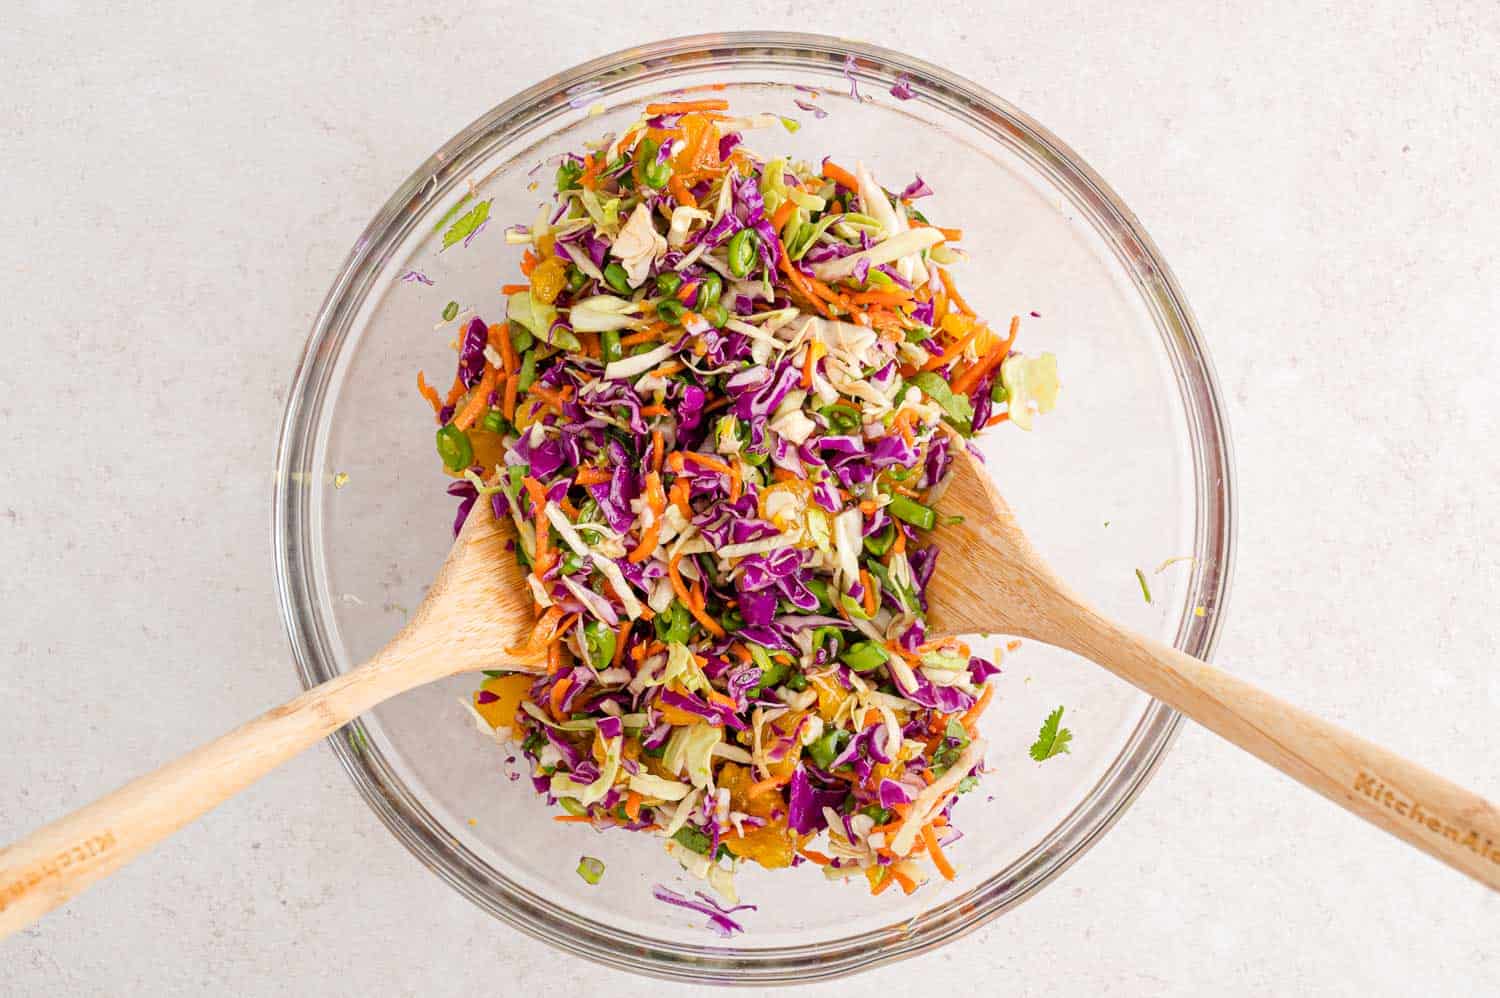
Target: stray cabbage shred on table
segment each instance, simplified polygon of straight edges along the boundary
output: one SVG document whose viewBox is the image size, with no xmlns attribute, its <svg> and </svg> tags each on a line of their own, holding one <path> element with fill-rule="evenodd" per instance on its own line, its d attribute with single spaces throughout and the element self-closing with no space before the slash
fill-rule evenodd
<svg viewBox="0 0 1500 998">
<path fill-rule="evenodd" d="M 940 552 L 925 537 L 938 524 L 954 446 L 983 427 L 1005 421 L 1030 429 L 1034 411 L 1048 412 L 1058 391 L 1054 358 L 1015 353 L 1018 317 L 1002 332 L 975 315 L 948 274 L 962 232 L 931 225 L 914 203 L 932 192 L 920 178 L 893 195 L 863 168 L 761 157 L 741 141 L 747 131 L 784 121 L 774 115 L 732 116 L 721 99 L 650 105 L 629 129 L 557 162 L 555 197 L 530 226 L 511 226 L 506 241 L 525 246 L 521 282 L 505 286 L 505 316 L 469 319 L 460 338 L 457 376 L 446 398 L 417 376 L 438 420 L 437 445 L 461 503 L 455 531 L 477 500 L 512 522 L 538 616 L 526 650 L 547 652 L 545 676 L 491 672 L 471 701 L 484 724 L 521 745 L 537 791 L 566 811 L 557 820 L 656 834 L 675 858 L 734 903 L 733 867 L 745 859 L 773 868 L 816 863 L 829 878 L 861 878 L 876 895 L 895 884 L 910 894 L 934 872 L 955 876 L 943 848 L 959 838 L 951 811 L 984 769 L 975 722 L 989 701 L 997 666 L 956 639 L 929 640 L 924 627 L 925 590 Z"/>
</svg>

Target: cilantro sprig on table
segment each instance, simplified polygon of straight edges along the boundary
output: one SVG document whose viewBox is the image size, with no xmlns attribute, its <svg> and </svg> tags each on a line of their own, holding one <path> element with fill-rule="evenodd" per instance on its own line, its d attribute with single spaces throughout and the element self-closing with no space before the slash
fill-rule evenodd
<svg viewBox="0 0 1500 998">
<path fill-rule="evenodd" d="M 1069 752 L 1069 747 L 1072 737 L 1071 730 L 1059 726 L 1065 708 L 1061 706 L 1049 714 L 1041 727 L 1038 738 L 1030 747 L 1030 755 L 1033 760 L 1041 762 L 1058 755 Z"/>
</svg>

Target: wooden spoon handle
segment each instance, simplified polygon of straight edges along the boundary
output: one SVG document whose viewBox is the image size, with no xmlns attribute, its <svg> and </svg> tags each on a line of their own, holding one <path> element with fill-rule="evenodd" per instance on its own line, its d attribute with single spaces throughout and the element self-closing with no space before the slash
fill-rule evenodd
<svg viewBox="0 0 1500 998">
<path fill-rule="evenodd" d="M 1237 678 L 1161 643 L 1127 631 L 1086 608 L 1078 607 L 1051 641 L 1082 654 L 1284 773 L 1359 816 L 1495 890 L 1500 890 L 1500 812 L 1490 802 L 1372 743 L 1297 708 Z"/>
<path fill-rule="evenodd" d="M 97 881 L 111 874 L 137 855 L 238 792 L 362 712 L 412 685 L 412 678 L 378 660 L 330 680 L 159 769 L 137 779 L 93 803 L 42 828 L 0 852 L 0 941 L 21 929 Z"/>
</svg>

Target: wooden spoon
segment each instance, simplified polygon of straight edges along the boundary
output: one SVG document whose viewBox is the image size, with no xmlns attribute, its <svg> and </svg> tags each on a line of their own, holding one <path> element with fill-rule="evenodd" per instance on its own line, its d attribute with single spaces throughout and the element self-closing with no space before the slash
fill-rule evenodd
<svg viewBox="0 0 1500 998">
<path fill-rule="evenodd" d="M 955 476 L 940 505 L 944 514 L 963 516 L 962 522 L 938 527 L 933 536 L 942 549 L 928 590 L 930 635 L 997 633 L 1029 638 L 1074 652 L 1094 662 L 1348 810 L 1495 890 L 1500 890 L 1500 811 L 1486 800 L 1386 750 L 1280 700 L 1235 677 L 1160 642 L 1131 632 L 1097 613 L 1060 581 L 1031 546 L 989 475 L 960 443 L 955 442 Z"/>
<path fill-rule="evenodd" d="M 962 523 L 939 527 L 934 540 L 946 549 L 929 590 L 931 634 L 1002 633 L 1035 639 L 1087 657 L 1337 803 L 1495 889 L 1500 889 L 1500 815 L 1490 803 L 1380 748 L 1292 707 L 1198 660 L 1106 620 L 1071 593 L 1037 556 L 984 470 L 960 446 L 955 448 L 955 478 L 942 503 L 944 513 L 964 516 Z M 406 627 L 375 658 L 0 851 L 0 939 L 23 927 L 363 712 L 400 692 L 455 674 L 490 667 L 541 671 L 540 656 L 519 659 L 506 651 L 526 643 L 532 619 L 530 591 L 505 541 L 512 531 L 480 502 L 466 523 L 436 580 Z"/>
<path fill-rule="evenodd" d="M 515 529 L 490 515 L 488 503 L 477 503 L 434 582 L 405 627 L 372 660 L 319 686 L 0 851 L 0 940 L 22 928 L 244 788 L 365 711 L 404 691 L 454 674 L 495 667 L 541 672 L 543 656 L 519 657 L 505 650 L 525 645 L 533 625 L 532 599 L 522 571 L 505 544 Z"/>
</svg>

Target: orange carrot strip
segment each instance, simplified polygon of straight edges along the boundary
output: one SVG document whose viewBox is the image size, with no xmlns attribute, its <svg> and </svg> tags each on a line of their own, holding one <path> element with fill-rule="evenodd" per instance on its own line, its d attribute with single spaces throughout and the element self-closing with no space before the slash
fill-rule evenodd
<svg viewBox="0 0 1500 998">
<path fill-rule="evenodd" d="M 674 482 L 670 492 L 670 500 L 687 519 L 691 520 L 693 515 L 689 501 L 690 487 L 689 481 L 684 478 Z"/>
<path fill-rule="evenodd" d="M 994 690 L 994 684 L 987 684 L 979 699 L 964 715 L 961 720 L 961 724 L 966 730 L 971 729 L 973 724 L 984 712 L 993 698 Z"/>
<path fill-rule="evenodd" d="M 419 370 L 417 377 L 417 387 L 422 396 L 428 400 L 433 409 L 435 415 L 441 412 L 443 405 L 440 397 L 435 389 L 427 383 L 423 372 Z"/>
<path fill-rule="evenodd" d="M 575 477 L 575 484 L 583 486 L 602 484 L 612 481 L 612 475 L 601 468 L 585 466 L 579 469 Z"/>
<path fill-rule="evenodd" d="M 915 891 L 918 885 L 907 875 L 893 867 L 890 867 L 890 876 L 898 882 L 902 889 L 904 894 L 909 895 Z"/>
<path fill-rule="evenodd" d="M 466 388 L 461 376 L 456 375 L 453 383 L 444 401 L 444 406 L 454 406 L 463 395 Z"/>
<path fill-rule="evenodd" d="M 530 290 L 530 284 L 503 284 L 500 290 L 503 295 L 508 295 Z"/>
<path fill-rule="evenodd" d="M 621 346 L 632 346 L 658 339 L 666 327 L 666 323 L 656 323 L 646 329 L 621 337 Z"/>
<path fill-rule="evenodd" d="M 971 317 L 976 314 L 957 291 L 951 277 L 946 270 L 939 268 L 939 273 L 941 280 L 951 304 L 964 314 Z"/>
<path fill-rule="evenodd" d="M 943 878 L 950 881 L 955 878 L 956 871 L 941 850 L 936 836 L 931 825 L 923 826 L 921 834 L 929 855 L 938 871 Z"/>
<path fill-rule="evenodd" d="M 828 866 L 831 862 L 831 858 L 824 854 L 818 851 L 804 848 L 798 850 L 800 854 L 810 861 L 820 866 Z"/>
<path fill-rule="evenodd" d="M 811 388 L 814 369 L 819 358 L 810 342 L 806 350 L 803 363 L 800 383 L 802 388 Z"/>
<path fill-rule="evenodd" d="M 788 198 L 781 204 L 773 215 L 771 221 L 772 228 L 779 233 L 786 223 L 791 217 L 796 207 L 795 203 Z"/>
<path fill-rule="evenodd" d="M 1019 316 L 1012 316 L 1008 337 L 999 343 L 987 354 L 951 381 L 952 391 L 956 394 L 967 394 L 992 370 L 1000 365 L 1008 354 L 1018 334 L 1020 320 Z"/>
<path fill-rule="evenodd" d="M 576 815 L 566 814 L 554 816 L 552 820 L 561 823 L 592 823 L 594 819 L 588 815 Z"/>
<path fill-rule="evenodd" d="M 875 290 L 851 293 L 848 297 L 849 302 L 856 304 L 870 304 L 899 306 L 911 300 L 911 293 L 901 289 Z"/>
<path fill-rule="evenodd" d="M 986 427 L 993 426 L 1008 420 L 1010 417 L 1009 411 L 1003 412 L 991 417 L 985 424 Z"/>
<path fill-rule="evenodd" d="M 663 404 L 651 404 L 653 405 L 643 406 L 640 411 L 643 416 L 657 416 L 667 414 L 668 410 Z"/>
<path fill-rule="evenodd" d="M 529 249 L 524 252 L 520 267 L 523 274 L 529 277 L 539 263 L 534 253 Z"/>
<path fill-rule="evenodd" d="M 863 605 L 866 613 L 869 617 L 874 617 L 877 611 L 875 591 L 871 577 L 866 570 L 860 569 L 860 578 L 864 591 Z"/>
<path fill-rule="evenodd" d="M 662 467 L 664 444 L 664 438 L 660 430 L 654 430 L 652 433 L 652 467 L 659 472 Z"/>
<path fill-rule="evenodd" d="M 752 783 L 746 790 L 747 797 L 755 797 L 784 785 L 790 781 L 791 775 L 787 774 L 782 776 L 776 776 Z"/>
<path fill-rule="evenodd" d="M 514 373 L 517 369 L 517 362 L 507 323 L 498 323 L 488 327 L 487 336 L 489 343 L 494 346 L 501 356 L 503 364 L 502 369 L 504 373 L 509 374 Z"/>
<path fill-rule="evenodd" d="M 858 180 L 846 170 L 826 158 L 823 163 L 822 176 L 831 180 L 844 187 L 857 192 L 859 188 Z"/>
<path fill-rule="evenodd" d="M 632 790 L 627 792 L 625 804 L 625 813 L 628 818 L 633 821 L 638 819 L 642 800 L 641 794 Z"/>
<path fill-rule="evenodd" d="M 787 276 L 792 285 L 807 298 L 819 314 L 826 318 L 830 315 L 824 303 L 812 290 L 805 275 L 801 274 L 791 263 L 785 252 L 784 246 L 780 246 L 778 255 L 779 259 L 778 263 L 780 268 Z"/>
<path fill-rule="evenodd" d="M 619 667 L 623 661 L 626 646 L 633 621 L 626 617 L 621 624 L 616 637 L 616 645 L 611 664 L 612 667 Z"/>
<path fill-rule="evenodd" d="M 579 179 L 580 187 L 591 190 L 597 186 L 598 175 L 604 164 L 602 158 L 597 158 L 592 154 L 585 155 L 584 168 Z"/>
<path fill-rule="evenodd" d="M 886 890 L 895 882 L 895 878 L 887 871 L 884 876 L 871 887 L 871 896 L 878 896 Z M 889 868 L 882 868 L 888 871 Z"/>
<path fill-rule="evenodd" d="M 664 519 L 665 503 L 659 472 L 653 471 L 647 476 L 646 493 L 648 508 L 654 513 L 652 523 L 642 532 L 640 542 L 627 556 L 627 562 L 638 563 L 645 561 L 655 552 Z"/>
<path fill-rule="evenodd" d="M 510 375 L 506 379 L 502 400 L 502 410 L 506 420 L 514 422 L 519 380 L 518 375 Z"/>
<path fill-rule="evenodd" d="M 725 637 L 725 632 L 723 628 L 699 606 L 687 589 L 681 577 L 678 566 L 683 555 L 680 551 L 669 560 L 668 569 L 669 579 L 678 597 L 705 629 L 715 637 Z"/>
<path fill-rule="evenodd" d="M 483 376 L 471 394 L 461 411 L 456 414 L 453 424 L 460 430 L 468 430 L 488 406 L 488 398 L 496 384 L 496 369 L 486 362 Z"/>
<path fill-rule="evenodd" d="M 683 452 L 684 459 L 693 461 L 712 471 L 732 476 L 733 472 L 730 466 L 720 459 L 698 452 Z"/>
<path fill-rule="evenodd" d="M 738 460 L 730 468 L 730 484 L 729 499 L 731 503 L 737 502 L 742 495 L 743 491 L 743 482 Z"/>
<path fill-rule="evenodd" d="M 573 681 L 571 676 L 564 676 L 555 683 L 549 695 L 549 703 L 553 716 L 560 719 L 562 712 L 562 702 L 572 685 Z"/>
</svg>

